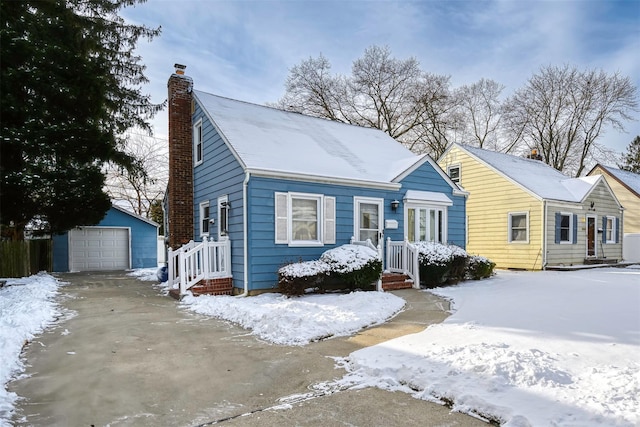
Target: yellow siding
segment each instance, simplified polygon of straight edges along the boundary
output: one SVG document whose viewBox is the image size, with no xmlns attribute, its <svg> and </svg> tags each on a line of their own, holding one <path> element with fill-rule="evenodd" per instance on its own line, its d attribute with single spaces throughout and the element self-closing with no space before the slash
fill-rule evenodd
<svg viewBox="0 0 640 427">
<path fill-rule="evenodd" d="M 518 186 L 470 156 L 458 147 L 454 147 L 438 162 L 445 172 L 448 166 L 460 165 L 461 186 L 470 193 L 466 206 L 468 221 L 468 234 L 467 251 L 472 254 L 482 255 L 494 261 L 498 268 L 542 269 L 542 217 L 543 203 Z M 508 216 L 509 212 L 529 212 L 529 243 L 508 243 Z"/>
<path fill-rule="evenodd" d="M 598 166 L 589 175 L 603 175 L 605 179 L 620 202 L 624 209 L 624 214 L 623 227 L 624 233 L 640 233 L 640 198 L 621 184 L 614 178 L 604 171 Z"/>
</svg>

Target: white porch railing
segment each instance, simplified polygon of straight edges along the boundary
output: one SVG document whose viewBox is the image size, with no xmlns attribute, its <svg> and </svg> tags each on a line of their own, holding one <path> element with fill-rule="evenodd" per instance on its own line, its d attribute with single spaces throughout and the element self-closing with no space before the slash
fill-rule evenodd
<svg viewBox="0 0 640 427">
<path fill-rule="evenodd" d="M 420 287 L 418 253 L 416 246 L 412 244 L 407 240 L 401 241 L 393 241 L 388 237 L 386 248 L 386 270 L 392 272 L 405 274 L 413 280 L 413 288 L 420 289 Z"/>
<path fill-rule="evenodd" d="M 372 243 L 370 239 L 368 239 L 365 241 L 356 241 L 353 235 L 350 240 L 350 244 L 366 246 L 376 251 L 378 259 L 382 262 L 383 260 L 382 248 L 379 243 L 377 247 Z M 382 280 L 383 279 L 379 278 L 377 284 L 377 291 L 383 291 L 382 284 Z"/>
<path fill-rule="evenodd" d="M 176 250 L 168 249 L 168 283 L 170 288 L 172 288 L 179 283 L 180 295 L 184 295 L 187 290 L 202 280 L 220 278 L 231 277 L 231 248 L 229 240 L 219 241 L 210 241 L 205 237 L 202 242 L 197 242 L 191 241 Z"/>
</svg>

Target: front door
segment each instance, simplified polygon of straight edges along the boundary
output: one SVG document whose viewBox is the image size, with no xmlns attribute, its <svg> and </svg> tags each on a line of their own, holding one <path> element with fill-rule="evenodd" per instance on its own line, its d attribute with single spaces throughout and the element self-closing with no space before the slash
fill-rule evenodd
<svg viewBox="0 0 640 427">
<path fill-rule="evenodd" d="M 596 225 L 596 217 L 592 216 L 587 216 L 587 254 L 586 252 L 587 257 L 596 257 L 596 238 L 597 234 Z"/>
<path fill-rule="evenodd" d="M 355 212 L 354 231 L 356 240 L 363 241 L 370 239 L 373 245 L 378 246 L 382 238 L 383 228 L 383 199 L 354 197 L 354 204 Z"/>
</svg>

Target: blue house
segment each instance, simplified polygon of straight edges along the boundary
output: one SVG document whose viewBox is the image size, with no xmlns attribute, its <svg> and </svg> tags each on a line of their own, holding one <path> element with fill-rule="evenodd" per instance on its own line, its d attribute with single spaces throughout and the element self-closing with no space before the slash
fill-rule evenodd
<svg viewBox="0 0 640 427">
<path fill-rule="evenodd" d="M 184 258 L 201 241 L 230 250 L 230 259 L 220 261 L 205 255 L 201 261 L 191 261 L 192 272 L 175 267 L 174 277 L 199 280 L 198 266 L 204 262 L 217 264 L 218 274 L 208 278 L 229 278 L 230 293 L 255 293 L 277 287 L 277 269 L 290 262 L 317 259 L 324 251 L 351 242 L 368 240 L 384 249 L 386 241 L 434 241 L 465 246 L 465 211 L 466 195 L 428 155 L 417 156 L 381 130 L 350 125 L 230 99 L 195 90 L 191 79 L 180 69 L 169 80 L 169 130 L 170 174 L 166 204 L 169 245 L 173 251 L 192 240 L 191 246 L 183 246 Z"/>
<path fill-rule="evenodd" d="M 53 236 L 53 272 L 123 270 L 134 268 L 148 268 L 157 267 L 157 238 L 159 225 L 152 221 L 134 214 L 113 204 L 102 220 L 96 226 L 85 226 L 75 228 L 61 235 Z"/>
</svg>

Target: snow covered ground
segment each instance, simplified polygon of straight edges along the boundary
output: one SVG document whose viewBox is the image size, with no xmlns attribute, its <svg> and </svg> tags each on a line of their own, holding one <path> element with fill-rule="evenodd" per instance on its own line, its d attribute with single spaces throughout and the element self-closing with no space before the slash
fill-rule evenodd
<svg viewBox="0 0 640 427">
<path fill-rule="evenodd" d="M 403 337 L 355 352 L 337 364 L 349 372 L 336 385 L 341 388 L 374 386 L 389 390 L 411 393 L 414 397 L 451 405 L 454 410 L 497 421 L 507 426 L 640 426 L 640 265 L 624 269 L 609 268 L 564 272 L 500 272 L 492 278 L 429 291 L 453 301 L 453 314 L 441 324 L 431 326 L 423 332 Z M 319 338 L 353 333 L 363 326 L 381 323 L 394 314 L 399 308 L 391 294 L 371 293 L 345 295 L 319 295 L 288 299 L 273 294 L 241 299 L 230 297 L 189 297 L 182 301 L 186 308 L 238 323 L 264 339 L 280 344 L 301 345 Z"/>
<path fill-rule="evenodd" d="M 506 426 L 640 426 L 640 266 L 626 269 L 613 268 L 567 272 L 499 272 L 495 278 L 479 282 L 467 282 L 458 286 L 436 289 L 433 293 L 453 300 L 454 314 L 441 324 L 431 326 L 423 332 L 403 337 L 352 353 L 342 364 L 350 372 L 341 380 L 342 384 L 356 387 L 373 386 L 410 393 L 417 398 L 445 402 L 453 405 L 454 410 L 496 420 Z"/>
<path fill-rule="evenodd" d="M 355 352 L 337 363 L 348 372 L 333 385 L 338 388 L 375 386 L 385 389 L 410 393 L 416 398 L 451 404 L 454 410 L 499 421 L 504 425 L 519 427 L 545 425 L 568 426 L 640 426 L 640 265 L 625 269 L 610 268 L 564 272 L 500 272 L 493 278 L 430 291 L 453 301 L 453 314 L 441 324 L 431 326 L 423 332 L 406 336 Z M 249 329 L 262 339 L 285 345 L 300 345 L 326 337 L 352 334 L 363 327 L 383 322 L 403 308 L 404 301 L 392 294 L 371 292 L 345 295 L 313 295 L 289 299 L 273 293 L 249 298 L 221 297 L 186 297 L 181 304 L 183 308 L 235 322 Z M 9 282 L 18 285 L 0 290 L 0 377 L 3 384 L 23 370 L 19 355 L 23 343 L 48 326 L 60 314 L 54 300 L 59 283 L 47 274 Z M 7 420 L 16 397 L 2 388 L 0 392 L 0 426 Z M 155 269 L 131 272 L 140 279 L 155 281 Z"/>
<path fill-rule="evenodd" d="M 41 273 L 42 274 L 20 279 L 7 279 L 4 287 L 0 289 L 0 385 L 0 426 L 10 426 L 8 420 L 18 397 L 15 393 L 8 392 L 5 386 L 7 382 L 24 371 L 24 365 L 20 356 L 24 344 L 43 331 L 62 315 L 61 311 L 55 301 L 61 283 L 52 276 Z"/>
</svg>

